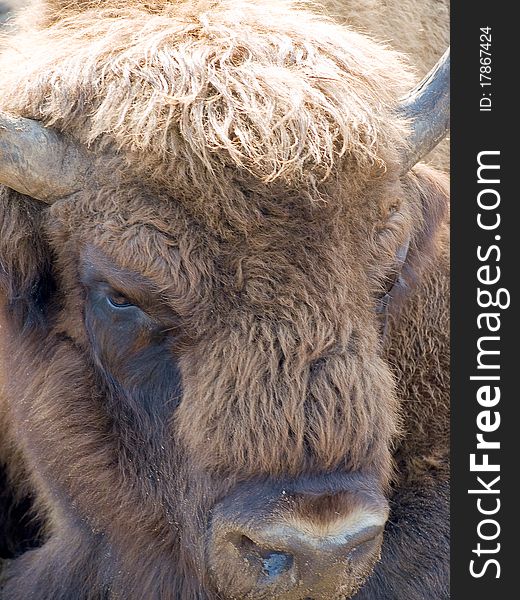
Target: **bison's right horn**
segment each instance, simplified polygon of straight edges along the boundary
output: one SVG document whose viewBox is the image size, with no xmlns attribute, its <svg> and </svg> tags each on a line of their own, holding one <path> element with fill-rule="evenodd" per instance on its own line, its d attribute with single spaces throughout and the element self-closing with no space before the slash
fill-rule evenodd
<svg viewBox="0 0 520 600">
<path fill-rule="evenodd" d="M 448 49 L 432 70 L 402 102 L 400 106 L 400 113 L 410 120 L 412 128 L 411 134 L 408 140 L 408 147 L 402 159 L 403 168 L 401 172 L 406 173 L 425 156 L 445 137 L 450 127 L 450 49 Z"/>
<path fill-rule="evenodd" d="M 45 127 L 37 121 L 18 117 L 14 117 L 0 111 L 0 183 L 16 191 L 42 201 L 49 203 L 78 191 L 85 186 L 93 167 L 93 159 L 81 145 L 64 135 Z"/>
</svg>

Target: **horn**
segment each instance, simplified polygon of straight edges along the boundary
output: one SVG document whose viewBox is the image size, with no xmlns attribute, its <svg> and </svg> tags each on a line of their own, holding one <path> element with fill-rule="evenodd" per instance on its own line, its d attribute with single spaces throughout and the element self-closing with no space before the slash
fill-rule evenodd
<svg viewBox="0 0 520 600">
<path fill-rule="evenodd" d="M 411 92 L 400 104 L 400 113 L 411 122 L 412 131 L 408 139 L 408 147 L 404 154 L 402 162 L 403 166 L 403 174 L 407 172 L 426 155 L 445 137 L 450 127 L 450 48 L 446 52 L 430 72 Z"/>
<path fill-rule="evenodd" d="M 72 194 L 85 186 L 93 166 L 93 159 L 86 149 L 71 138 L 43 126 L 40 122 L 24 118 L 12 116 L 0 111 L 0 183 L 23 194 L 48 203 Z"/>
</svg>

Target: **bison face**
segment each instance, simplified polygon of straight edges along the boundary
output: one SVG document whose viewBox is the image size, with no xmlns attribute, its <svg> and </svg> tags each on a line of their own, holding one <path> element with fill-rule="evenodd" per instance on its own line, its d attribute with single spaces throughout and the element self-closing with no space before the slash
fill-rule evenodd
<svg viewBox="0 0 520 600">
<path fill-rule="evenodd" d="M 109 585 L 127 597 L 328 599 L 350 597 L 360 587 L 379 557 L 388 507 L 386 496 L 391 469 L 391 447 L 397 420 L 394 377 L 385 359 L 379 299 L 389 286 L 397 306 L 407 290 L 395 279 L 399 270 L 410 287 L 444 202 L 425 171 L 401 181 L 388 175 L 377 182 L 356 206 L 360 217 L 353 225 L 347 204 L 295 204 L 294 197 L 246 196 L 253 209 L 249 233 L 220 232 L 183 202 L 148 194 L 136 186 L 76 194 L 45 209 L 6 190 L 2 196 L 4 215 L 3 284 L 9 298 L 3 316 L 10 334 L 4 340 L 7 386 L 13 423 L 24 423 L 24 463 L 49 515 L 44 546 L 68 547 L 68 539 L 78 540 L 101 587 Z M 400 252 L 409 240 L 411 249 L 403 266 Z"/>
<path fill-rule="evenodd" d="M 44 589 L 42 600 L 98 598 L 210 600 L 223 599 L 342 600 L 355 595 L 379 557 L 388 508 L 392 467 L 392 446 L 399 427 L 395 366 L 385 359 L 384 321 L 394 319 L 428 260 L 429 246 L 445 206 L 445 195 L 425 169 L 411 167 L 445 134 L 448 72 L 445 64 L 403 104 L 398 101 L 410 76 L 399 58 L 368 40 L 284 3 L 272 3 L 248 3 L 243 15 L 234 13 L 235 3 L 217 3 L 201 16 L 177 5 L 158 16 L 133 9 L 74 19 L 35 31 L 31 51 L 42 72 L 10 72 L 6 106 L 16 113 L 41 117 L 81 143 L 35 121 L 0 115 L 0 192 L 0 284 L 3 296 L 1 349 L 6 383 L 0 418 L 11 448 L 10 469 L 35 498 L 42 525 L 42 546 L 16 560 L 18 598 Z"/>
<path fill-rule="evenodd" d="M 354 277 L 367 289 L 366 267 L 349 266 L 354 248 L 349 244 L 342 268 L 338 244 L 333 248 L 319 230 L 303 254 L 294 250 L 295 237 L 287 244 L 287 224 L 275 226 L 269 218 L 246 240 L 219 240 L 210 232 L 202 232 L 187 220 L 171 229 L 165 220 L 156 232 L 143 222 L 130 236 L 136 263 L 118 244 L 128 233 L 128 223 L 120 222 L 116 236 L 102 241 L 84 231 L 61 268 L 65 281 L 57 287 L 73 289 L 62 312 L 67 322 L 75 312 L 76 340 L 86 353 L 106 412 L 118 433 L 118 458 L 137 488 L 150 488 L 141 494 L 153 508 L 162 507 L 176 525 L 167 537 L 174 544 L 173 532 L 181 537 L 184 552 L 197 550 L 197 562 L 219 593 L 226 597 L 331 598 L 332 594 L 351 595 L 378 558 L 388 508 L 383 492 L 388 476 L 390 439 L 395 427 L 394 386 L 387 366 L 381 359 L 377 297 L 367 298 L 365 311 L 349 292 Z M 133 219 L 143 209 L 131 197 Z M 172 224 L 180 219 L 177 209 L 171 213 Z M 187 505 L 197 509 L 199 516 L 186 510 Z M 292 209 L 293 220 L 303 218 Z"/>
</svg>

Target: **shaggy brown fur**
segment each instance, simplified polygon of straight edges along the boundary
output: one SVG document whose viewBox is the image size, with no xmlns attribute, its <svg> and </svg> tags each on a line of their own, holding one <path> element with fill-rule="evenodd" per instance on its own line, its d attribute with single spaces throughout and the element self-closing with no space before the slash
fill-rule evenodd
<svg viewBox="0 0 520 600">
<path fill-rule="evenodd" d="M 406 54 L 417 69 L 419 76 L 425 75 L 434 65 L 449 44 L 449 0 L 438 0 L 434 2 L 427 0 L 323 0 L 319 3 L 325 13 L 342 24 L 346 23 L 354 27 L 357 31 L 367 34 L 374 39 L 388 44 L 393 48 Z M 429 155 L 427 160 L 430 164 L 449 172 L 449 140 L 446 139 Z M 19 10 L 29 0 L 10 0 L 4 5 L 0 4 L 0 23 L 2 19 L 2 6 L 6 10 Z M 45 5 L 40 4 L 31 18 L 42 19 L 42 13 L 45 13 Z M 66 7 L 74 13 L 74 3 L 67 3 Z"/>
<path fill-rule="evenodd" d="M 140 599 L 217 599 L 216 583 L 207 563 L 206 532 L 213 507 L 246 482 L 293 480 L 333 473 L 372 477 L 394 500 L 381 561 L 359 594 L 359 598 L 447 598 L 447 318 L 446 181 L 424 166 L 399 179 L 399 151 L 406 143 L 407 125 L 394 116 L 398 100 L 413 84 L 402 57 L 354 32 L 287 1 L 49 2 L 43 19 L 28 10 L 25 28 L 7 40 L 0 61 L 0 108 L 67 131 L 112 164 L 122 180 L 95 193 L 86 189 L 47 208 L 6 188 L 0 191 L 0 281 L 5 299 L 1 316 L 0 354 L 5 388 L 0 403 L 0 458 L 11 480 L 10 496 L 33 499 L 42 530 L 38 547 L 5 564 L 1 600 Z M 393 299 L 390 332 L 382 346 L 376 301 L 394 267 L 396 251 L 408 237 L 412 243 L 403 275 L 408 285 Z M 129 298 L 143 309 L 130 329 L 99 302 L 108 292 Z"/>
</svg>

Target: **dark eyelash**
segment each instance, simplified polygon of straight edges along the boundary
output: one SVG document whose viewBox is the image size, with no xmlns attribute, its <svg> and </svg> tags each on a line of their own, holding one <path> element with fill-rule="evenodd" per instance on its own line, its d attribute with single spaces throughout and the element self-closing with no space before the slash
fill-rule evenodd
<svg viewBox="0 0 520 600">
<path fill-rule="evenodd" d="M 121 294 L 114 293 L 107 295 L 107 301 L 113 308 L 118 309 L 133 307 L 136 305 L 131 302 L 128 298 Z"/>
</svg>

